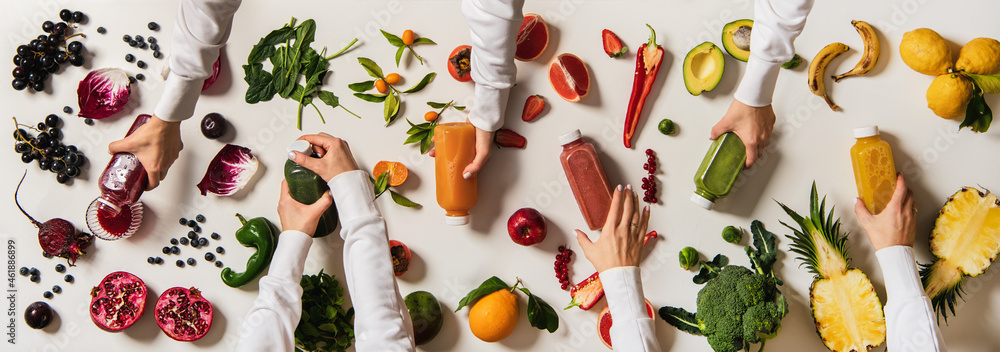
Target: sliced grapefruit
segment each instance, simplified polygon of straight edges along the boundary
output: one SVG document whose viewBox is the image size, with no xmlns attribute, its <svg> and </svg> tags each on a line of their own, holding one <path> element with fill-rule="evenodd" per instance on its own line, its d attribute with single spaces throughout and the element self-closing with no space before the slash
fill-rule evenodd
<svg viewBox="0 0 1000 352">
<path fill-rule="evenodd" d="M 598 331 L 602 342 L 608 348 L 613 350 L 610 335 L 610 330 L 612 326 L 612 319 L 608 305 L 601 312 L 597 324 Z M 648 299 L 645 301 L 647 313 L 650 318 L 653 318 L 653 308 Z"/>
<path fill-rule="evenodd" d="M 559 55 L 550 63 L 548 72 L 550 84 L 559 96 L 568 101 L 573 102 L 577 102 L 589 93 L 590 77 L 586 64 L 578 57 L 572 54 L 565 53 Z"/>
<path fill-rule="evenodd" d="M 515 59 L 522 61 L 531 61 L 537 59 L 544 52 L 547 47 L 549 39 L 549 32 L 546 23 L 539 14 L 528 13 L 524 15 L 523 21 L 519 29 L 516 39 L 516 46 Z"/>
</svg>

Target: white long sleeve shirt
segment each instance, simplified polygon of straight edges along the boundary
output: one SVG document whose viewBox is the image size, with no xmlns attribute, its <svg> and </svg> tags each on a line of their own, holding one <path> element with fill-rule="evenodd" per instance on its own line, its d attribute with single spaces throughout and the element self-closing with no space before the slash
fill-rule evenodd
<svg viewBox="0 0 1000 352">
<path fill-rule="evenodd" d="M 892 246 L 880 250 L 876 253 L 884 278 L 887 294 L 887 300 L 884 310 L 886 322 L 888 350 L 909 352 L 926 351 L 947 351 L 941 332 L 934 320 L 935 315 L 918 275 L 912 248 L 908 246 Z"/>
<path fill-rule="evenodd" d="M 241 0 L 181 0 L 172 32 L 169 50 L 170 54 L 168 62 L 169 72 L 165 82 L 160 100 L 154 109 L 154 115 L 162 120 L 169 122 L 182 121 L 192 116 L 205 80 L 211 76 L 213 63 L 218 59 L 220 49 L 226 42 L 230 34 L 234 15 L 241 4 Z"/>
<path fill-rule="evenodd" d="M 639 268 L 634 266 L 607 269 L 599 274 L 606 296 L 613 323 L 610 332 L 611 341 L 614 351 L 628 351 L 657 352 L 661 350 L 655 334 L 654 318 L 651 318 L 648 314 L 643 293 Z"/>
<path fill-rule="evenodd" d="M 371 351 L 411 351 L 415 349 L 412 324 L 394 277 L 385 223 L 374 203 L 373 187 L 366 172 L 358 170 L 344 173 L 328 182 L 336 203 L 342 228 L 341 235 L 344 240 L 344 266 L 347 286 L 354 308 L 355 349 L 360 352 Z M 281 235 L 267 275 L 260 280 L 258 297 L 244 320 L 237 351 L 294 351 L 294 331 L 300 319 L 302 290 L 299 285 L 305 258 L 312 241 L 310 237 L 298 231 L 285 231 Z"/>
<path fill-rule="evenodd" d="M 751 52 L 744 75 L 734 95 L 735 99 L 749 106 L 758 107 L 770 105 L 773 97 L 775 85 L 781 64 L 791 59 L 794 55 L 793 41 L 801 32 L 805 25 L 806 18 L 813 6 L 813 0 L 756 0 L 754 8 L 754 23 L 751 38 L 750 50 Z"/>
<path fill-rule="evenodd" d="M 524 0 L 462 0 L 462 11 L 470 27 L 471 41 L 471 76 L 475 84 L 475 105 L 470 109 L 469 119 L 472 124 L 481 130 L 492 131 L 499 129 L 502 125 L 510 89 L 515 82 L 517 70 L 514 61 L 516 46 L 515 38 L 523 20 L 522 9 Z"/>
</svg>

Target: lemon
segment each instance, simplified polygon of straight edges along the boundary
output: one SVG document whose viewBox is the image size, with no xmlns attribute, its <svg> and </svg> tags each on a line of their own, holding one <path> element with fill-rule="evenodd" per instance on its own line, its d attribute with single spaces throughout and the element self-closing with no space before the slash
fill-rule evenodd
<svg viewBox="0 0 1000 352">
<path fill-rule="evenodd" d="M 955 67 L 968 73 L 984 75 L 990 75 L 1000 71 L 1000 42 L 994 39 L 981 37 L 969 41 L 960 51 Z"/>
<path fill-rule="evenodd" d="M 937 32 L 927 28 L 919 28 L 904 34 L 899 48 L 901 59 L 911 68 L 920 73 L 935 76 L 945 74 L 952 66 L 952 59 L 951 48 Z"/>
<path fill-rule="evenodd" d="M 928 106 L 935 114 L 943 118 L 950 119 L 962 118 L 965 115 L 968 103 L 972 95 L 973 85 L 971 81 L 963 75 L 957 74 L 945 74 L 937 77 L 933 80 L 928 89 L 926 95 Z"/>
</svg>

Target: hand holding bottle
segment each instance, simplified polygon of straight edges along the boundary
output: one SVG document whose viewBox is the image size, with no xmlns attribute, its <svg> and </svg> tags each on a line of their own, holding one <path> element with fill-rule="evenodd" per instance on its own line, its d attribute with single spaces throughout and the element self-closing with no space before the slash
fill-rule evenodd
<svg viewBox="0 0 1000 352">
<path fill-rule="evenodd" d="M 620 185 L 615 189 L 612 199 L 611 208 L 600 236 L 596 242 L 592 242 L 584 232 L 576 230 L 578 241 L 586 257 L 594 266 L 599 273 L 608 269 L 625 266 L 638 266 L 641 258 L 642 249 L 650 215 L 648 206 L 640 210 L 637 196 L 630 186 L 624 190 Z"/>
<path fill-rule="evenodd" d="M 746 168 L 751 167 L 761 155 L 764 148 L 768 146 L 773 127 L 776 119 L 771 105 L 756 107 L 749 106 L 735 99 L 723 117 L 712 129 L 710 139 L 714 140 L 726 132 L 734 132 L 744 142 L 746 150 Z"/>
<path fill-rule="evenodd" d="M 307 141 L 313 146 L 313 150 L 317 157 L 313 158 L 298 152 L 290 152 L 288 157 L 300 165 L 311 170 L 320 176 L 324 181 L 328 182 L 335 177 L 345 172 L 359 169 L 347 142 L 341 139 L 325 133 L 321 133 L 313 135 L 304 135 L 298 139 Z"/>
<path fill-rule="evenodd" d="M 313 236 L 321 217 L 327 209 L 334 202 L 329 191 L 325 192 L 317 201 L 312 204 L 308 205 L 303 204 L 293 199 L 290 194 L 287 182 L 283 180 L 281 184 L 280 198 L 278 203 L 277 210 L 280 220 L 281 226 L 283 231 L 294 230 L 305 233 L 310 236 Z"/>
<path fill-rule="evenodd" d="M 855 212 L 873 247 L 877 251 L 884 248 L 894 246 L 913 246 L 916 232 L 916 209 L 912 191 L 907 188 L 902 174 L 898 174 L 894 193 L 890 201 L 882 212 L 877 215 L 872 215 L 868 210 L 863 200 L 856 198 Z"/>
</svg>

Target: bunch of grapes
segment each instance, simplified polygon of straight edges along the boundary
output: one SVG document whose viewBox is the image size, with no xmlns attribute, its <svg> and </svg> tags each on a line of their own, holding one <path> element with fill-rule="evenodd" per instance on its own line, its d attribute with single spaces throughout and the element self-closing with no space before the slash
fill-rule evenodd
<svg viewBox="0 0 1000 352">
<path fill-rule="evenodd" d="M 567 290 L 570 286 L 568 271 L 568 264 L 571 258 L 573 251 L 565 246 L 560 246 L 558 249 L 560 253 L 556 257 L 554 268 L 557 277 L 563 290 Z"/>
<path fill-rule="evenodd" d="M 71 34 L 73 27 L 67 23 L 79 23 L 84 21 L 86 17 L 82 12 L 63 9 L 60 13 L 61 22 L 45 21 L 41 27 L 46 34 L 42 34 L 28 43 L 18 46 L 13 61 L 16 66 L 12 73 L 13 78 L 12 87 L 19 91 L 27 88 L 40 92 L 45 89 L 45 82 L 48 77 L 58 71 L 61 65 L 68 64 L 79 67 L 86 63 L 83 54 L 84 45 L 78 41 L 68 42 L 70 38 L 84 35 L 80 34 Z"/>
<path fill-rule="evenodd" d="M 654 175 L 657 168 L 657 164 L 655 158 L 655 152 L 651 149 L 646 149 L 647 161 L 642 168 L 648 172 L 647 177 L 642 178 L 642 189 L 645 190 L 644 194 L 643 201 L 647 203 L 658 203 L 658 198 L 656 197 L 657 189 L 656 181 Z"/>
<path fill-rule="evenodd" d="M 25 163 L 37 161 L 40 169 L 50 171 L 56 174 L 56 178 L 59 183 L 66 184 L 72 179 L 80 175 L 80 169 L 86 160 L 84 154 L 73 145 L 62 145 L 61 140 L 62 134 L 59 128 L 60 119 L 56 114 L 51 114 L 46 117 L 44 122 L 40 122 L 35 126 L 21 124 L 14 119 L 17 128 L 13 134 L 15 141 L 15 151 L 21 155 L 21 160 Z M 36 136 L 29 136 L 28 129 L 38 132 Z"/>
</svg>

